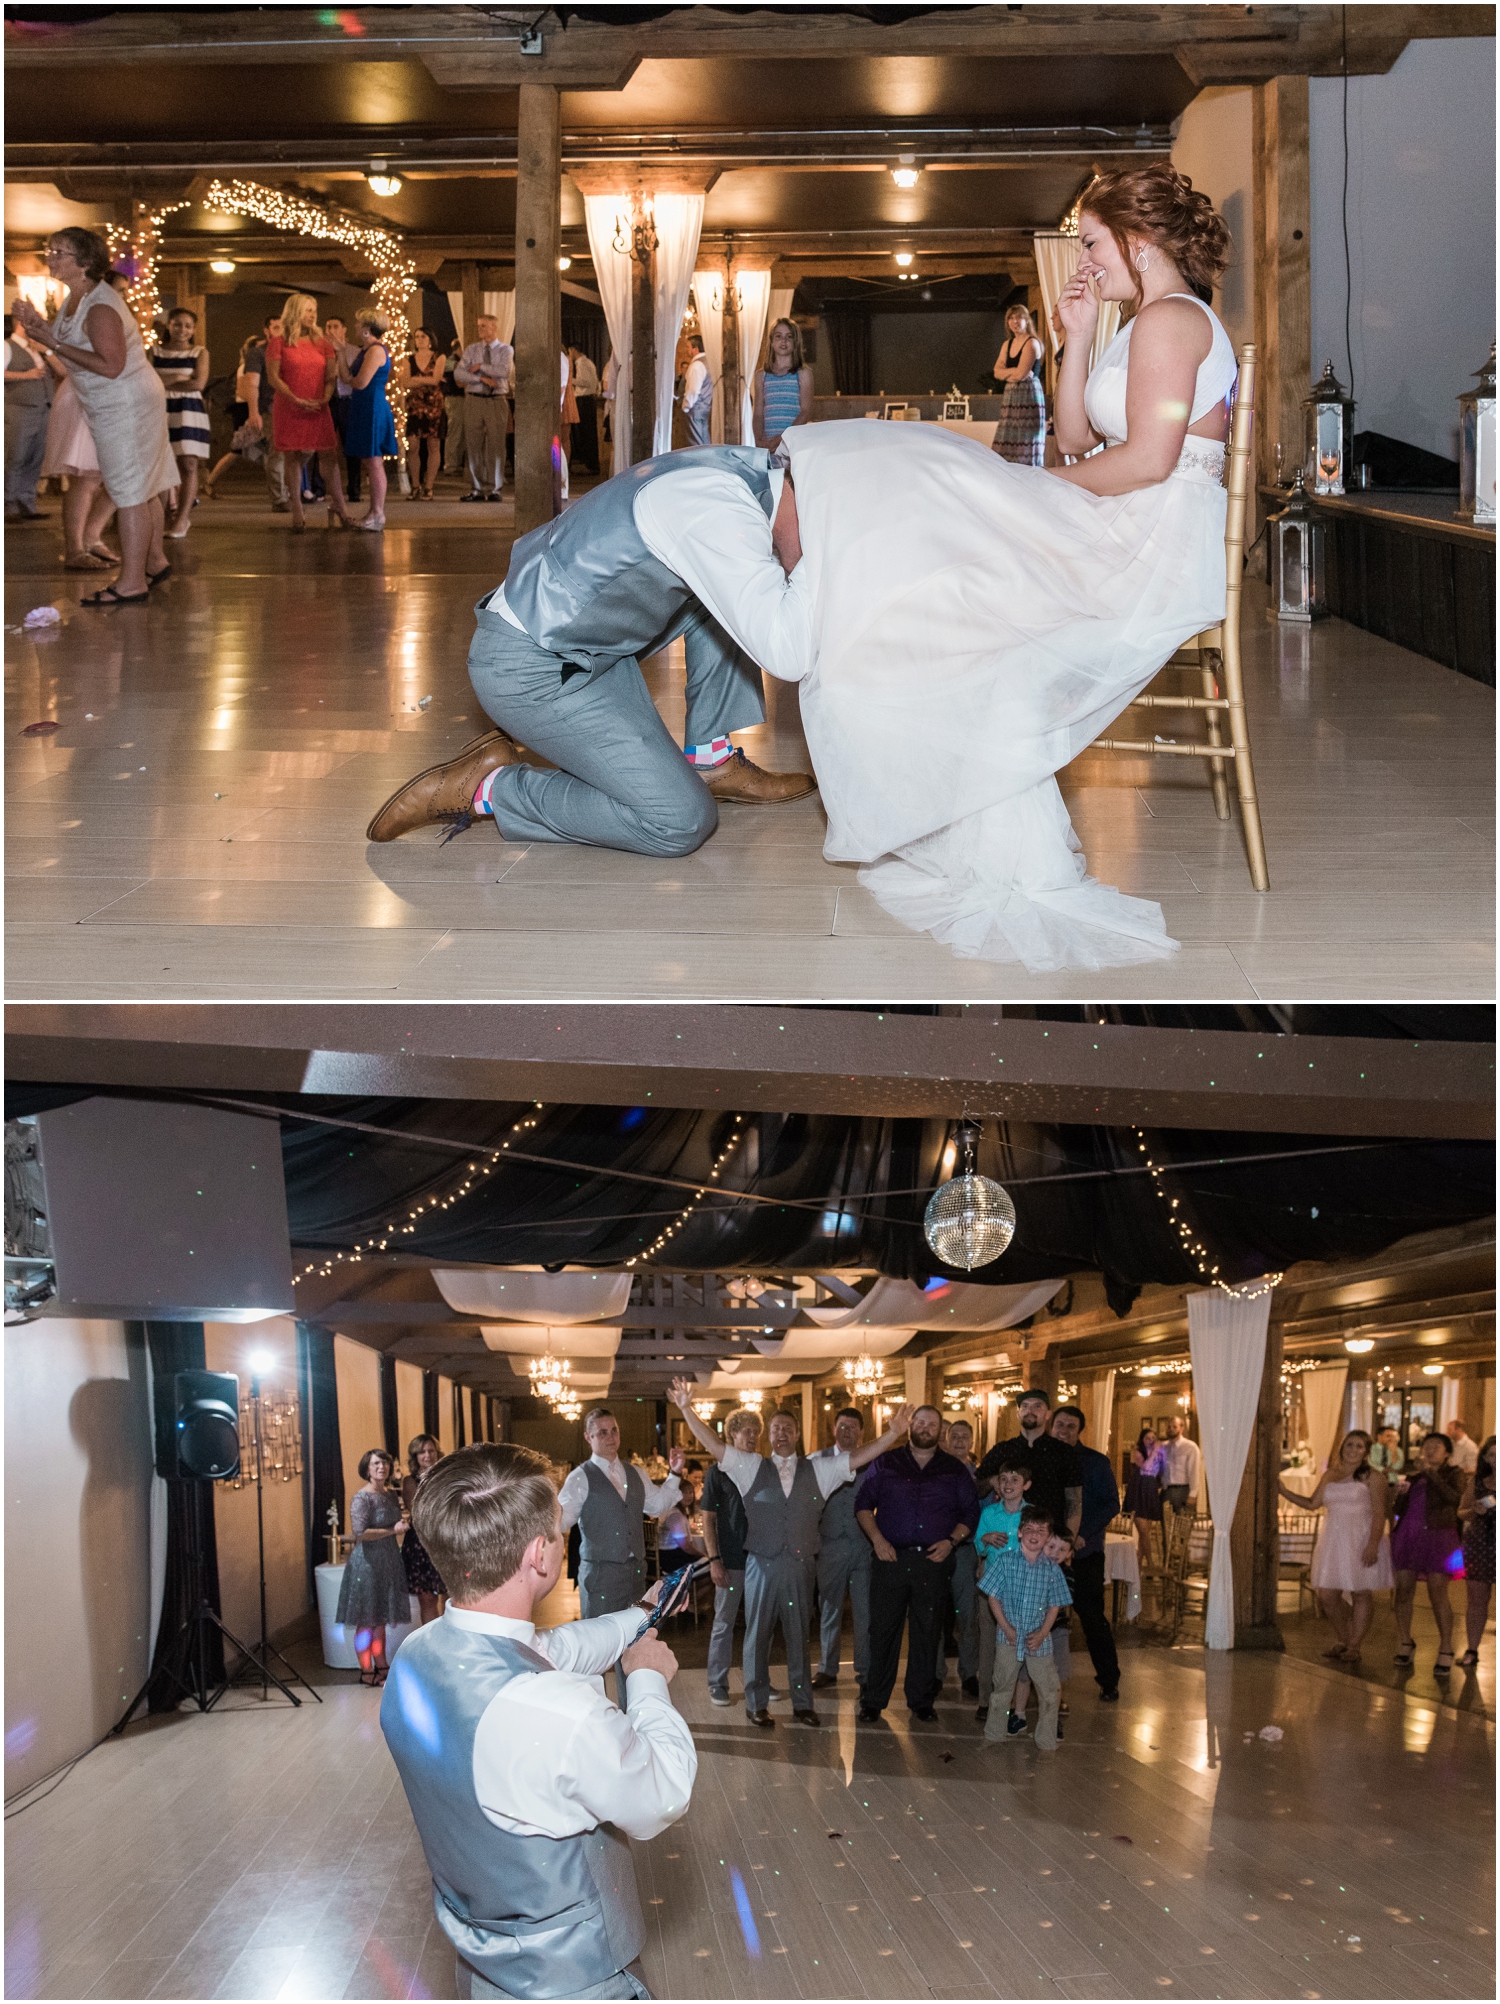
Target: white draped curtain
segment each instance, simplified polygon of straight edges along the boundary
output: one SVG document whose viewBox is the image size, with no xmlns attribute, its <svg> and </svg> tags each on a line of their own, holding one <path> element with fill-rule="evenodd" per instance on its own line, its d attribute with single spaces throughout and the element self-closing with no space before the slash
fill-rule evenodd
<svg viewBox="0 0 1500 2004">
<path fill-rule="evenodd" d="M 705 360 L 713 380 L 714 390 L 710 421 L 711 443 L 722 444 L 724 440 L 723 385 L 723 338 L 724 280 L 722 275 L 709 271 L 698 271 L 693 274 L 692 293 L 704 345 Z"/>
<path fill-rule="evenodd" d="M 590 250 L 616 365 L 611 423 L 613 446 L 612 472 L 617 474 L 630 465 L 631 417 L 631 257 L 613 248 L 617 232 L 628 247 L 631 235 L 630 201 L 625 195 L 584 195 L 584 208 Z"/>
<path fill-rule="evenodd" d="M 1347 1365 L 1336 1364 L 1330 1367 L 1301 1372 L 1301 1386 L 1306 1433 L 1312 1454 L 1314 1468 L 1320 1473 L 1327 1469 L 1338 1432 L 1347 1377 Z"/>
<path fill-rule="evenodd" d="M 738 442 L 753 444 L 753 380 L 767 332 L 770 298 L 770 271 L 740 271 L 734 278 L 739 298 L 739 362 L 743 389 L 740 438 Z"/>
<path fill-rule="evenodd" d="M 1112 1369 L 1105 1372 L 1090 1386 L 1082 1388 L 1077 1402 L 1087 1414 L 1087 1427 L 1083 1443 L 1101 1453 L 1109 1455 L 1116 1372 Z"/>
<path fill-rule="evenodd" d="M 1034 236 L 1034 246 L 1044 305 L 1045 330 L 1039 329 L 1055 361 L 1059 345 L 1058 337 L 1051 324 L 1051 317 L 1061 292 L 1076 271 L 1080 260 L 1080 241 L 1075 237 L 1039 233 Z M 1119 329 L 1121 309 L 1117 302 L 1102 302 L 1088 366 L 1093 369 Z"/>
<path fill-rule="evenodd" d="M 796 289 L 774 288 L 770 290 L 767 323 L 768 331 L 781 319 L 790 318 Z"/>
<path fill-rule="evenodd" d="M 1234 1642 L 1234 1590 L 1230 1534 L 1253 1431 L 1262 1380 L 1271 1298 L 1269 1287 L 1248 1297 L 1222 1290 L 1197 1291 L 1187 1296 L 1191 1361 L 1207 1487 L 1214 1528 L 1210 1584 L 1205 1625 L 1205 1647 L 1230 1650 Z"/>
<path fill-rule="evenodd" d="M 480 313 L 494 317 L 498 324 L 498 339 L 509 344 L 513 343 L 515 324 L 515 294 L 514 289 L 506 291 L 485 291 L 480 294 Z M 477 330 L 467 328 L 464 323 L 464 300 L 462 291 L 451 291 L 446 294 L 455 327 L 461 346 L 465 346 L 477 338 Z"/>
<path fill-rule="evenodd" d="M 652 443 L 655 455 L 671 451 L 677 348 L 696 260 L 705 200 L 703 192 L 684 194 L 658 194 L 653 203 L 657 241 L 655 266 L 654 319 L 656 354 L 656 412 Z"/>
</svg>

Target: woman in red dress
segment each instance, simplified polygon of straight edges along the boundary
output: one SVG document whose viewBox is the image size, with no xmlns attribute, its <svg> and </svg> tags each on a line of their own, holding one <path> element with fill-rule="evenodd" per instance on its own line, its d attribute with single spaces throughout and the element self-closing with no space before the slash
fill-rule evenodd
<svg viewBox="0 0 1500 2004">
<path fill-rule="evenodd" d="M 286 301 L 281 318 L 281 333 L 272 336 L 267 347 L 267 373 L 275 393 L 273 407 L 273 449 L 284 455 L 293 533 L 305 532 L 302 502 L 302 468 L 308 458 L 316 455 L 329 498 L 330 525 L 351 526 L 344 495 L 336 438 L 329 403 L 337 377 L 337 356 L 317 325 L 317 303 L 311 296 L 293 293 Z"/>
</svg>

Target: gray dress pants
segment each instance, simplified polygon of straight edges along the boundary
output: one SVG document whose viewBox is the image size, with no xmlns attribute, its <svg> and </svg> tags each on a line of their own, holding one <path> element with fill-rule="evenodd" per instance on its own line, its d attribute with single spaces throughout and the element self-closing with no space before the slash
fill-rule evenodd
<svg viewBox="0 0 1500 2004">
<path fill-rule="evenodd" d="M 817 1560 L 817 1583 L 820 1611 L 820 1672 L 834 1677 L 840 1664 L 843 1605 L 846 1593 L 852 1604 L 854 1633 L 853 1651 L 855 1679 L 862 1684 L 868 1670 L 870 1594 L 872 1547 L 862 1533 L 852 1539 L 824 1540 Z"/>
<path fill-rule="evenodd" d="M 726 1586 L 715 1590 L 714 1615 L 708 1648 L 707 1679 L 710 1691 L 727 1696 L 733 1657 L 733 1639 L 736 1623 L 745 1607 L 745 1570 L 725 1567 Z"/>
<path fill-rule="evenodd" d="M 779 1622 L 785 1639 L 790 1696 L 794 1711 L 812 1709 L 813 1699 L 809 1681 L 807 1640 L 813 1603 L 815 1561 L 787 1553 L 771 1560 L 748 1554 L 745 1581 L 746 1634 L 744 1648 L 745 1709 L 751 1714 L 766 1709 L 769 1702 L 769 1650 L 774 1629 Z"/>
<path fill-rule="evenodd" d="M 976 1678 L 979 1674 L 980 1644 L 978 1621 L 977 1551 L 971 1538 L 957 1547 L 951 1589 L 955 1615 L 959 1675 L 961 1682 Z M 940 1634 L 937 1669 L 940 1679 L 946 1675 L 946 1653 L 943 1638 Z"/>
<path fill-rule="evenodd" d="M 639 1959 L 600 1984 L 570 1992 L 573 1999 L 650 1999 L 652 1995 L 645 1983 Z M 497 1986 L 456 1953 L 455 1958 L 456 1995 L 462 1999 L 482 2000 L 511 1998 L 516 1995 Z"/>
<path fill-rule="evenodd" d="M 473 491 L 497 494 L 503 489 L 506 453 L 506 442 L 510 407 L 509 398 L 502 395 L 484 396 L 466 394 L 464 425 L 467 468 Z"/>
<path fill-rule="evenodd" d="M 685 856 L 700 847 L 717 826 L 717 804 L 664 726 L 636 662 L 626 658 L 592 678 L 494 613 L 481 609 L 468 660 L 470 680 L 483 710 L 503 729 L 561 769 L 549 772 L 523 765 L 501 769 L 489 796 L 499 832 L 507 842 L 575 842 L 658 856 Z M 683 633 L 687 664 L 687 744 L 698 744 L 765 720 L 760 670 L 701 607 Z"/>
<path fill-rule="evenodd" d="M 587 1619 L 603 1614 L 623 1611 L 645 1593 L 648 1581 L 644 1562 L 581 1561 L 578 1580 L 582 1618 Z"/>
<path fill-rule="evenodd" d="M 45 456 L 49 408 L 46 404 L 24 405 L 7 398 L 5 408 L 5 502 L 34 509 L 37 501 L 37 486 Z"/>
</svg>

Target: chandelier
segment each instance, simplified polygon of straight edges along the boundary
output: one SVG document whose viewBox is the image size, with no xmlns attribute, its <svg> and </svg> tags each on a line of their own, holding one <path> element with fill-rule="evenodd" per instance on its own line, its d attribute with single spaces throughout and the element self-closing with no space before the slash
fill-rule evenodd
<svg viewBox="0 0 1500 2004">
<path fill-rule="evenodd" d="M 706 1425 L 711 1419 L 715 1409 L 715 1402 L 711 1400 L 696 1400 L 691 1402 L 693 1411 Z"/>
<path fill-rule="evenodd" d="M 549 1349 L 545 1356 L 531 1358 L 528 1363 L 528 1373 L 534 1395 L 555 1403 L 569 1391 L 567 1383 L 570 1373 L 569 1360 L 553 1358 Z"/>
<path fill-rule="evenodd" d="M 759 1390 L 746 1390 L 742 1395 L 743 1403 L 746 1408 L 757 1411 L 761 1410 L 764 1400 L 764 1393 Z"/>
<path fill-rule="evenodd" d="M 883 1377 L 883 1365 L 864 1352 L 859 1357 L 846 1360 L 843 1369 L 843 1375 L 853 1398 L 873 1398 L 879 1391 Z"/>
<path fill-rule="evenodd" d="M 581 1402 L 576 1392 L 566 1389 L 561 1395 L 553 1400 L 554 1410 L 558 1416 L 571 1422 L 579 1420 L 582 1410 Z"/>
<path fill-rule="evenodd" d="M 945 1265 L 968 1271 L 990 1264 L 1008 1249 L 1015 1229 L 1017 1215 L 1011 1198 L 999 1183 L 974 1173 L 973 1164 L 976 1129 L 963 1122 L 956 1137 L 963 1156 L 963 1172 L 937 1188 L 925 1211 L 924 1235 L 930 1248 Z"/>
</svg>

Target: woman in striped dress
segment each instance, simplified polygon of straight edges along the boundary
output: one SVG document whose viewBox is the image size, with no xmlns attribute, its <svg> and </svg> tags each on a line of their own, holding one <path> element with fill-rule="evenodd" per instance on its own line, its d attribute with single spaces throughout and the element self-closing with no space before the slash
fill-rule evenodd
<svg viewBox="0 0 1500 2004">
<path fill-rule="evenodd" d="M 1012 463 L 1039 467 L 1043 466 L 1046 422 L 1045 396 L 1040 378 L 1043 352 L 1026 307 L 1015 305 L 1006 314 L 1008 339 L 996 362 L 993 374 L 1003 387 L 1002 407 L 992 447 L 995 453 Z"/>
<path fill-rule="evenodd" d="M 755 442 L 774 451 L 786 429 L 810 419 L 812 396 L 812 370 L 805 362 L 801 332 L 790 319 L 782 318 L 772 327 L 769 344 L 769 366 L 755 373 L 753 395 L 753 415 Z"/>
<path fill-rule="evenodd" d="M 166 535 L 179 539 L 187 536 L 197 495 L 199 463 L 211 457 L 209 420 L 202 393 L 209 377 L 209 350 L 195 344 L 197 316 L 190 308 L 177 307 L 167 316 L 168 343 L 152 347 L 149 358 L 161 378 L 166 395 L 169 439 L 178 470 L 177 504 L 167 523 Z"/>
</svg>

